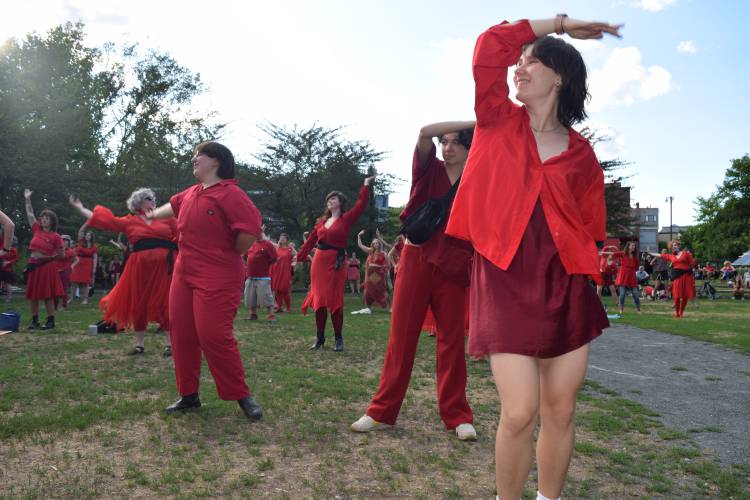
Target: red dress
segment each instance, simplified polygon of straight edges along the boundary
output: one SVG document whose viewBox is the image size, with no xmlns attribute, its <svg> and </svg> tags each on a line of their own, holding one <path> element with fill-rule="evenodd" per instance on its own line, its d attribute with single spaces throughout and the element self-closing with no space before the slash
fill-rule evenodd
<svg viewBox="0 0 750 500">
<path fill-rule="evenodd" d="M 120 330 L 130 328 L 143 332 L 151 321 L 158 323 L 164 331 L 169 329 L 168 300 L 171 280 L 168 257 L 173 251 L 165 248 L 153 248 L 146 250 L 138 251 L 131 254 L 120 278 L 111 291 L 100 300 L 100 308 L 103 312 L 105 320 L 115 322 Z M 139 216 L 130 214 L 123 217 L 116 217 L 109 209 L 97 205 L 88 224 L 94 228 L 115 232 L 125 233 L 130 243 L 134 244 L 145 239 L 156 239 L 174 242 L 177 236 L 176 220 L 172 218 L 166 219 L 155 219 L 149 225 Z"/>
<path fill-rule="evenodd" d="M 383 252 L 375 252 L 368 255 L 364 288 L 364 296 L 365 304 L 370 305 L 376 305 L 383 308 L 387 308 L 389 303 L 387 289 L 387 277 L 386 254 Z M 373 264 L 379 267 L 372 266 Z"/>
<path fill-rule="evenodd" d="M 276 250 L 277 256 L 276 262 L 272 264 L 270 271 L 271 275 L 271 285 L 272 291 L 283 293 L 290 291 L 292 278 L 292 262 L 293 258 L 291 249 L 288 247 L 283 247 L 279 246 Z"/>
<path fill-rule="evenodd" d="M 683 271 L 683 274 L 672 281 L 672 293 L 675 300 L 682 299 L 691 299 L 696 297 L 695 283 L 692 269 L 696 264 L 691 252 L 684 250 L 677 255 L 665 254 L 660 255 L 660 257 L 671 262 L 673 269 Z"/>
<path fill-rule="evenodd" d="M 57 297 L 63 297 L 65 293 L 62 284 L 55 259 L 50 260 L 42 259 L 29 259 L 28 264 L 34 268 L 26 273 L 27 283 L 25 297 L 30 300 L 38 300 L 53 299 Z M 35 222 L 32 226 L 33 237 L 29 245 L 30 252 L 39 252 L 46 256 L 56 257 L 63 246 L 63 241 L 58 233 L 51 231 L 44 231 L 39 223 Z"/>
<path fill-rule="evenodd" d="M 355 281 L 359 282 L 361 277 L 360 270 L 360 262 L 357 258 L 347 260 L 347 281 Z"/>
<path fill-rule="evenodd" d="M 620 265 L 615 282 L 616 287 L 622 286 L 626 288 L 637 288 L 638 284 L 637 283 L 636 272 L 640 264 L 639 260 L 636 256 L 630 257 L 626 256 L 623 252 L 615 252 L 612 257 L 617 260 Z"/>
<path fill-rule="evenodd" d="M 88 285 L 92 284 L 94 254 L 95 256 L 97 253 L 97 248 L 95 244 L 90 247 L 85 247 L 85 243 L 82 239 L 75 250 L 75 252 L 79 260 L 75 267 L 72 269 L 72 273 L 70 279 L 71 283 L 76 283 Z"/>
<path fill-rule="evenodd" d="M 311 270 L 311 283 L 310 290 L 301 307 L 303 314 L 307 314 L 307 309 L 311 307 L 315 311 L 321 308 L 326 308 L 333 313 L 343 308 L 344 288 L 346 280 L 345 258 L 339 269 L 335 269 L 339 251 L 334 249 L 325 249 L 317 248 L 312 261 Z M 308 237 L 298 254 L 298 260 L 303 261 L 307 258 L 315 243 L 322 243 L 335 248 L 345 250 L 349 234 L 353 225 L 365 210 L 369 197 L 369 187 L 363 186 L 360 191 L 356 204 L 352 209 L 345 212 L 327 229 L 324 221 L 319 222 L 310 233 Z"/>
</svg>

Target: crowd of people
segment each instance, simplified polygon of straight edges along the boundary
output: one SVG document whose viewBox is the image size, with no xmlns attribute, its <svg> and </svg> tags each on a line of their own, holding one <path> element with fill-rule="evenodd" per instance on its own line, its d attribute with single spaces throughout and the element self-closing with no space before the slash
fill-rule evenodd
<svg viewBox="0 0 750 500">
<path fill-rule="evenodd" d="M 351 431 L 363 433 L 395 425 L 406 395 L 422 329 L 429 324 L 435 336 L 438 411 L 445 426 L 461 440 L 477 440 L 474 418 L 466 393 L 466 354 L 488 359 L 501 405 L 494 455 L 498 498 L 519 498 L 530 473 L 535 429 L 539 500 L 559 499 L 574 447 L 576 399 L 586 372 L 590 344 L 610 324 L 600 298 L 607 289 L 623 312 L 628 294 L 640 311 L 640 298 L 672 297 L 677 318 L 696 295 L 696 273 L 716 274 L 742 288 L 741 274 L 728 263 L 720 270 L 697 266 L 691 253 L 674 240 L 662 253 L 639 253 L 635 241 L 620 248 L 605 245 L 604 175 L 589 142 L 571 127 L 586 119 L 586 67 L 578 50 L 553 33 L 584 40 L 619 34 L 620 26 L 576 20 L 562 14 L 550 19 L 501 23 L 480 34 L 473 57 L 476 121 L 434 123 L 420 128 L 412 159 L 410 197 L 401 215 L 402 234 L 390 245 L 378 231 L 367 246 L 358 232 L 357 246 L 366 256 L 364 263 L 346 249 L 349 237 L 370 198 L 374 177 L 365 177 L 352 208 L 343 192 L 333 191 L 323 199 L 322 213 L 298 250 L 283 232 L 274 242 L 266 233 L 261 214 L 236 181 L 234 156 L 226 146 L 209 140 L 196 146 L 191 162 L 196 183 L 159 206 L 153 189 L 137 188 L 126 201 L 127 215 L 117 217 L 108 206 L 89 208 L 74 194 L 69 203 L 84 220 L 76 240 L 57 233 L 57 214 L 46 208 L 35 217 L 30 189 L 25 191 L 26 214 L 33 236 L 28 245 L 25 294 L 32 311 L 30 330 L 54 330 L 56 307 L 65 308 L 75 289 L 85 304 L 98 278 L 110 277 L 111 289 L 98 301 L 104 323 L 135 332 L 131 356 L 144 354 L 146 326 L 153 322 L 166 333 L 163 354 L 173 360 L 178 399 L 164 410 L 169 413 L 200 408 L 199 386 L 202 356 L 206 360 L 221 400 L 236 401 L 248 420 L 260 420 L 264 411 L 250 391 L 233 326 L 243 295 L 249 321 L 277 322 L 277 314 L 290 313 L 292 280 L 299 265 L 310 265 L 310 285 L 299 309 L 314 312 L 315 338 L 310 350 L 324 349 L 329 315 L 334 333 L 334 352 L 344 352 L 344 294 L 361 294 L 364 307 L 351 314 L 371 314 L 375 306 L 391 312 L 390 330 L 378 386 L 362 417 L 351 424 Z M 12 284 L 15 277 L 8 270 L 18 258 L 13 221 L 0 211 L 3 232 L 1 280 Z M 93 230 L 118 233 L 118 240 L 108 240 L 122 251 L 124 259 L 101 263 Z M 519 104 L 509 98 L 508 71 L 512 66 Z M 40 305 L 45 305 L 46 321 L 39 321 Z"/>
</svg>

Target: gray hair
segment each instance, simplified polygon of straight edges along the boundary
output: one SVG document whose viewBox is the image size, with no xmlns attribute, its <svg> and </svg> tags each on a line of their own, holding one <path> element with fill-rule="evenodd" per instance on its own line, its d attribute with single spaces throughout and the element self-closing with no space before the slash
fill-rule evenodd
<svg viewBox="0 0 750 500">
<path fill-rule="evenodd" d="M 152 198 L 155 203 L 156 198 L 154 192 L 149 188 L 139 188 L 132 192 L 126 203 L 129 211 L 135 213 L 139 210 L 143 202 L 147 198 Z"/>
</svg>

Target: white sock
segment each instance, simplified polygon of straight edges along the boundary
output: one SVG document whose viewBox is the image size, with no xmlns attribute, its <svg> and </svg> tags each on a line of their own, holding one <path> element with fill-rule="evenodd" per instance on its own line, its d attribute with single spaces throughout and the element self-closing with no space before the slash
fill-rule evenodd
<svg viewBox="0 0 750 500">
<path fill-rule="evenodd" d="M 536 500 L 561 500 L 561 496 L 556 499 L 551 499 L 545 496 L 538 491 L 537 493 Z"/>
</svg>

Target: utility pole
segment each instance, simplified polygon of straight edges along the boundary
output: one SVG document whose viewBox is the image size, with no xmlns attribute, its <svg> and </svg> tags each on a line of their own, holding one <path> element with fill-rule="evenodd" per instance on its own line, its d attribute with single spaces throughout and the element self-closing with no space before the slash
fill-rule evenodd
<svg viewBox="0 0 750 500">
<path fill-rule="evenodd" d="M 670 196 L 665 199 L 665 202 L 668 201 L 670 205 L 670 217 L 669 236 L 670 234 L 669 240 L 672 241 L 673 237 L 673 233 L 672 212 L 672 205 L 674 198 L 673 196 Z"/>
</svg>

